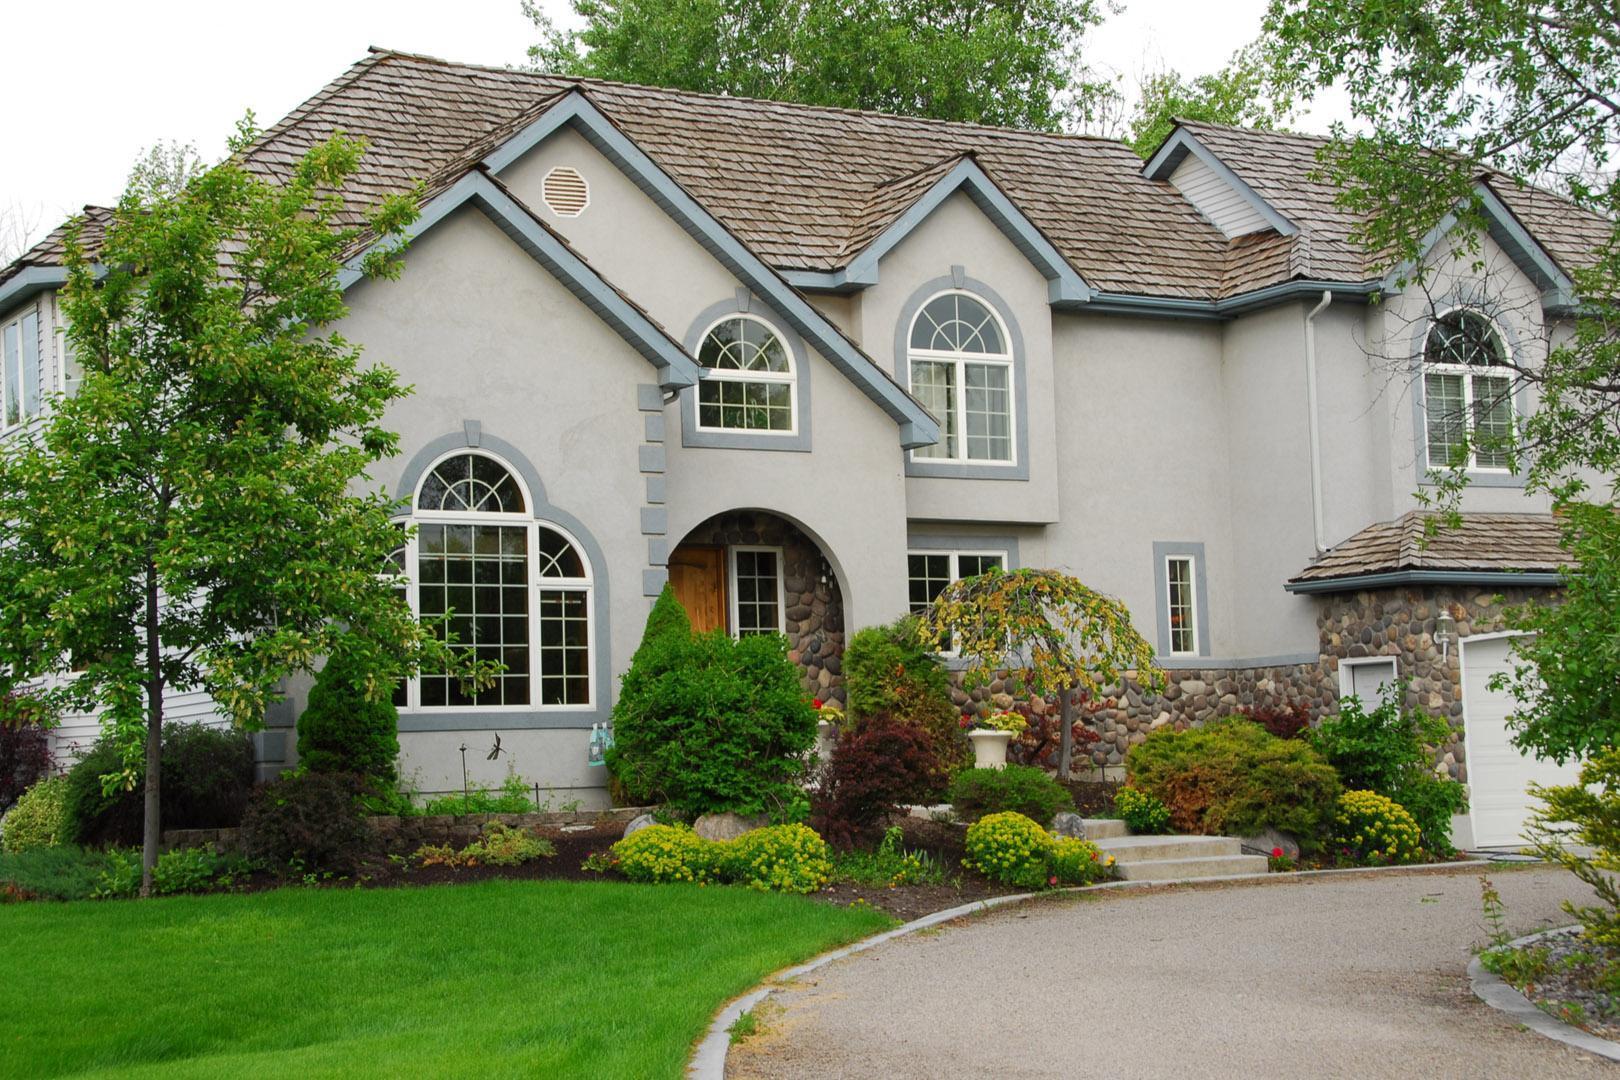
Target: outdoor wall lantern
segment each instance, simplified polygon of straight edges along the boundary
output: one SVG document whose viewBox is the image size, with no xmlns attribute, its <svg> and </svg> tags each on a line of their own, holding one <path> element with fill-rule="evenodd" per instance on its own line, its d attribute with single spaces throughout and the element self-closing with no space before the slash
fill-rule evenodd
<svg viewBox="0 0 1620 1080">
<path fill-rule="evenodd" d="M 1456 621 L 1449 611 L 1442 610 L 1436 621 L 1435 639 L 1442 645 L 1442 661 L 1449 660 L 1449 646 L 1456 638 Z"/>
</svg>

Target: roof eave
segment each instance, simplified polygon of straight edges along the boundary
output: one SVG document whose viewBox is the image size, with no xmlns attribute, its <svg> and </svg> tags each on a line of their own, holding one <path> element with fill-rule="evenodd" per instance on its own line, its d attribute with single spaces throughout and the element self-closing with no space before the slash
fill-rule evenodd
<svg viewBox="0 0 1620 1080">
<path fill-rule="evenodd" d="M 1564 574 L 1557 571 L 1405 569 L 1401 570 L 1314 579 L 1293 579 L 1284 584 L 1284 590 L 1296 594 L 1328 594 L 1360 591 L 1366 589 L 1412 585 L 1435 585 L 1456 584 L 1537 587 L 1554 587 L 1564 585 Z"/>
<path fill-rule="evenodd" d="M 27 266 L 0 285 L 0 312 L 29 299 L 41 292 L 62 287 L 69 280 L 67 267 L 49 266 Z"/>
</svg>

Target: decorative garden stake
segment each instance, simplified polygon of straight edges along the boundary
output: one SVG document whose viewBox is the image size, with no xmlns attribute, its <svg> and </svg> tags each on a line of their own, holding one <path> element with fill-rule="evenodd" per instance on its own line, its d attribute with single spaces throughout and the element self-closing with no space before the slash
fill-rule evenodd
<svg viewBox="0 0 1620 1080">
<path fill-rule="evenodd" d="M 461 758 L 464 786 L 464 811 L 470 803 L 470 788 L 466 761 L 467 745 L 463 742 L 459 747 Z"/>
<path fill-rule="evenodd" d="M 962 686 L 969 691 L 989 683 L 999 671 L 1018 681 L 1032 698 L 1058 694 L 1061 702 L 1061 738 L 1057 775 L 1065 781 L 1070 778 L 1076 691 L 1090 698 L 1130 676 L 1146 691 L 1163 690 L 1166 676 L 1153 664 L 1154 649 L 1133 627 L 1128 609 L 1120 601 L 1094 591 L 1075 578 L 1047 569 L 992 570 L 951 583 L 938 595 L 918 623 L 919 640 L 931 644 L 950 639 L 966 664 Z"/>
</svg>

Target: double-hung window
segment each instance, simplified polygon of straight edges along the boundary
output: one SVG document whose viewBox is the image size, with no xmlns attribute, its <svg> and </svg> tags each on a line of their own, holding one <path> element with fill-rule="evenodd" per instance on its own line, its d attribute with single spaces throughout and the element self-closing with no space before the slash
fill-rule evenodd
<svg viewBox="0 0 1620 1080">
<path fill-rule="evenodd" d="M 42 404 L 40 378 L 39 317 L 37 308 L 30 308 L 19 315 L 0 323 L 0 362 L 3 366 L 3 377 L 0 381 L 0 409 L 3 413 L 3 427 L 10 428 L 40 414 Z"/>
<path fill-rule="evenodd" d="M 766 323 L 749 315 L 728 316 L 705 333 L 697 358 L 704 370 L 698 387 L 697 426 L 702 431 L 745 431 L 786 434 L 797 433 L 797 388 L 792 353 Z"/>
<path fill-rule="evenodd" d="M 424 618 L 447 618 L 458 648 L 470 648 L 476 659 L 498 662 L 505 668 L 492 685 L 469 695 L 456 678 L 441 674 L 421 675 L 410 694 L 411 705 L 421 708 L 516 708 L 589 706 L 592 702 L 592 656 L 593 582 L 590 565 L 577 543 L 559 528 L 533 519 L 523 486 L 505 465 L 482 453 L 459 452 L 429 468 L 415 495 L 412 519 L 417 531 L 405 547 L 404 562 L 416 611 Z"/>
<path fill-rule="evenodd" d="M 1186 555 L 1171 555 L 1166 557 L 1164 563 L 1166 610 L 1169 639 L 1170 655 L 1198 655 L 1196 583 L 1197 566 L 1194 557 Z"/>
<path fill-rule="evenodd" d="M 908 609 L 913 614 L 922 615 L 943 590 L 954 581 L 981 575 L 992 569 L 1006 570 L 1007 554 L 1001 551 L 913 551 L 908 552 Z M 942 647 L 942 651 L 952 651 L 947 641 Z"/>
<path fill-rule="evenodd" d="M 910 330 L 908 355 L 910 390 L 942 424 L 939 443 L 913 451 L 915 459 L 936 462 L 1014 464 L 1013 361 L 1005 328 L 991 310 L 973 295 L 952 291 L 935 296 L 921 308 Z"/>
<path fill-rule="evenodd" d="M 1423 369 L 1428 467 L 1438 470 L 1460 464 L 1471 470 L 1507 470 L 1514 420 L 1512 375 L 1501 336 L 1488 320 L 1472 312 L 1459 311 L 1437 319 L 1426 338 Z"/>
</svg>

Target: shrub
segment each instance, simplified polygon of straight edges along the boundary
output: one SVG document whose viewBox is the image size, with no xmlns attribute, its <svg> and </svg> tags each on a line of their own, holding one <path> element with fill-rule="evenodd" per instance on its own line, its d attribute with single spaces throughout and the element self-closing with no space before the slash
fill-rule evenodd
<svg viewBox="0 0 1620 1080">
<path fill-rule="evenodd" d="M 1057 702 L 1048 701 L 1044 712 L 1036 713 L 1028 703 L 1019 703 L 1014 710 L 1026 719 L 1028 726 L 1009 745 L 1008 758 L 1010 762 L 1056 770 L 1059 764 L 1063 720 Z M 1100 734 L 1088 725 L 1083 711 L 1075 714 L 1070 723 L 1072 742 L 1071 754 L 1074 762 L 1084 762 L 1089 758 L 1090 746 L 1101 739 Z"/>
<path fill-rule="evenodd" d="M 254 782 L 255 763 L 251 742 L 243 732 L 181 723 L 165 726 L 162 750 L 161 812 L 164 829 L 231 828 L 240 825 Z M 72 842 L 97 846 L 132 846 L 141 843 L 144 823 L 144 784 L 105 790 L 102 777 L 123 771 L 123 757 L 110 738 L 103 737 L 69 770 L 66 807 L 67 835 Z"/>
<path fill-rule="evenodd" d="M 970 768 L 957 773 L 950 784 L 949 799 L 961 817 L 971 820 L 990 814 L 1011 811 L 1048 824 L 1058 812 L 1074 809 L 1073 796 L 1040 768 L 1010 764 L 1002 768 Z"/>
<path fill-rule="evenodd" d="M 1297 702 L 1271 706 L 1241 707 L 1237 710 L 1238 715 L 1257 723 L 1269 733 L 1279 738 L 1303 738 L 1310 729 L 1310 709 Z"/>
<path fill-rule="evenodd" d="M 340 651 L 331 656 L 316 677 L 307 705 L 297 722 L 299 764 L 308 771 L 351 773 L 372 779 L 379 788 L 392 788 L 397 780 L 396 764 L 399 753 L 397 708 L 387 696 L 375 701 L 364 689 L 371 673 L 354 653 Z"/>
<path fill-rule="evenodd" d="M 1576 784 L 1546 787 L 1532 784 L 1530 792 L 1543 802 L 1532 815 L 1527 832 L 1538 855 L 1550 862 L 1564 867 L 1590 887 L 1600 903 L 1581 907 L 1565 900 L 1563 908 L 1583 925 L 1583 938 L 1593 946 L 1606 951 L 1611 957 L 1620 956 L 1620 881 L 1613 873 L 1620 864 L 1620 749 L 1611 748 L 1597 752 L 1581 766 Z"/>
<path fill-rule="evenodd" d="M 660 825 L 655 824 L 641 829 L 614 844 L 611 850 L 621 872 L 632 881 L 650 883 L 685 882 L 705 882 L 713 879 L 716 857 L 715 844 L 700 837 L 684 826 Z"/>
<path fill-rule="evenodd" d="M 620 697 L 613 711 L 615 744 L 607 753 L 607 764 L 629 791 L 657 797 L 675 809 L 690 815 L 727 811 L 748 814 L 768 811 L 792 801 L 816 732 L 816 717 L 800 686 L 800 669 L 787 659 L 787 641 L 779 635 L 757 635 L 736 640 L 721 632 L 695 636 L 680 633 L 679 621 L 671 618 L 646 636 L 622 682 Z"/>
<path fill-rule="evenodd" d="M 1019 888 L 1041 888 L 1049 881 L 1049 862 L 1053 846 L 1053 837 L 1038 823 L 1026 816 L 1015 812 L 1002 812 L 988 815 L 969 827 L 966 834 L 964 863 L 993 880 Z"/>
<path fill-rule="evenodd" d="M 1087 885 L 1111 877 L 1115 860 L 1113 855 L 1104 855 L 1099 847 L 1090 841 L 1069 837 L 1057 837 L 1053 841 L 1049 859 L 1049 884 L 1054 877 L 1058 885 Z"/>
<path fill-rule="evenodd" d="M 64 808 L 67 790 L 66 780 L 62 778 L 48 778 L 35 784 L 24 793 L 4 819 L 2 845 L 5 852 L 15 854 L 57 846 L 65 841 Z"/>
<path fill-rule="evenodd" d="M 1136 788 L 1127 786 L 1115 793 L 1114 809 L 1133 833 L 1156 834 L 1165 832 L 1170 822 L 1170 811 L 1161 800 L 1151 794 Z"/>
<path fill-rule="evenodd" d="M 1309 736 L 1310 742 L 1336 770 L 1346 788 L 1376 791 L 1402 805 L 1418 821 L 1425 847 L 1441 855 L 1451 855 L 1451 817 L 1467 808 L 1464 785 L 1434 772 L 1434 746 L 1450 735 L 1446 721 L 1415 710 L 1403 710 L 1400 703 L 1405 691 L 1405 683 L 1387 688 L 1378 706 L 1368 712 L 1357 697 L 1342 699 L 1338 715 L 1326 718 Z"/>
<path fill-rule="evenodd" d="M 91 898 L 109 862 L 107 853 L 69 845 L 38 848 L 16 854 L 0 854 L 0 891 L 10 888 L 20 899 L 35 898 L 55 900 L 82 900 Z"/>
<path fill-rule="evenodd" d="M 945 773 L 927 732 L 881 715 L 861 722 L 838 742 L 823 773 L 821 785 L 813 800 L 813 821 L 817 830 L 839 848 L 851 848 L 871 840 L 882 820 L 906 804 L 933 801 L 945 785 Z"/>
<path fill-rule="evenodd" d="M 722 880 L 745 885 L 752 889 L 807 894 L 821 889 L 831 877 L 832 868 L 830 848 L 820 835 L 803 824 L 785 824 L 751 830 L 719 846 L 717 869 Z"/>
<path fill-rule="evenodd" d="M 1170 809 L 1170 825 L 1182 832 L 1251 836 L 1269 827 L 1295 835 L 1304 849 L 1315 849 L 1331 824 L 1341 786 L 1334 770 L 1304 741 L 1276 739 L 1251 721 L 1227 719 L 1184 731 L 1160 730 L 1130 750 L 1126 760 L 1129 784 L 1159 799 Z"/>
<path fill-rule="evenodd" d="M 360 777 L 338 773 L 297 772 L 287 774 L 256 789 L 242 821 L 241 844 L 244 853 L 275 868 L 343 873 L 352 872 L 366 852 L 373 837 L 358 805 L 363 787 Z"/>
<path fill-rule="evenodd" d="M 443 865 L 456 869 L 484 865 L 506 867 L 522 865 L 536 860 L 556 856 L 555 846 L 550 840 L 537 836 L 529 830 L 511 827 L 499 822 L 491 822 L 484 825 L 481 838 L 458 851 L 448 845 L 423 845 L 413 855 L 421 866 Z"/>
<path fill-rule="evenodd" d="M 508 775 L 498 794 L 485 787 L 476 787 L 463 794 L 446 795 L 429 801 L 421 812 L 426 815 L 512 814 L 535 812 L 537 808 L 524 781 L 515 775 Z"/>
<path fill-rule="evenodd" d="M 1338 801 L 1333 838 L 1335 849 L 1361 863 L 1376 865 L 1398 865 L 1419 861 L 1422 857 L 1421 832 L 1415 820 L 1401 806 L 1385 796 L 1365 789 L 1343 792 Z"/>
<path fill-rule="evenodd" d="M 252 863 L 238 855 L 218 853 L 209 848 L 195 847 L 174 849 L 160 854 L 153 873 L 153 895 L 166 895 L 207 892 L 233 885 L 239 875 L 252 871 Z M 105 853 L 105 866 L 91 896 L 98 899 L 130 898 L 138 895 L 142 874 L 140 852 L 130 849 L 111 849 Z"/>
<path fill-rule="evenodd" d="M 953 702 L 949 677 L 941 662 L 919 644 L 916 618 L 907 614 L 889 625 L 868 627 L 856 632 L 847 644 L 841 661 L 850 720 L 857 721 L 882 715 L 926 730 L 933 739 L 935 751 L 949 772 L 966 765 L 972 760 L 972 749 L 960 727 L 959 713 Z"/>
<path fill-rule="evenodd" d="M 25 722 L 7 723 L 5 706 L 0 705 L 0 814 L 4 813 L 14 805 L 23 793 L 49 774 L 53 764 L 47 735 L 44 729 L 35 724 Z"/>
</svg>

